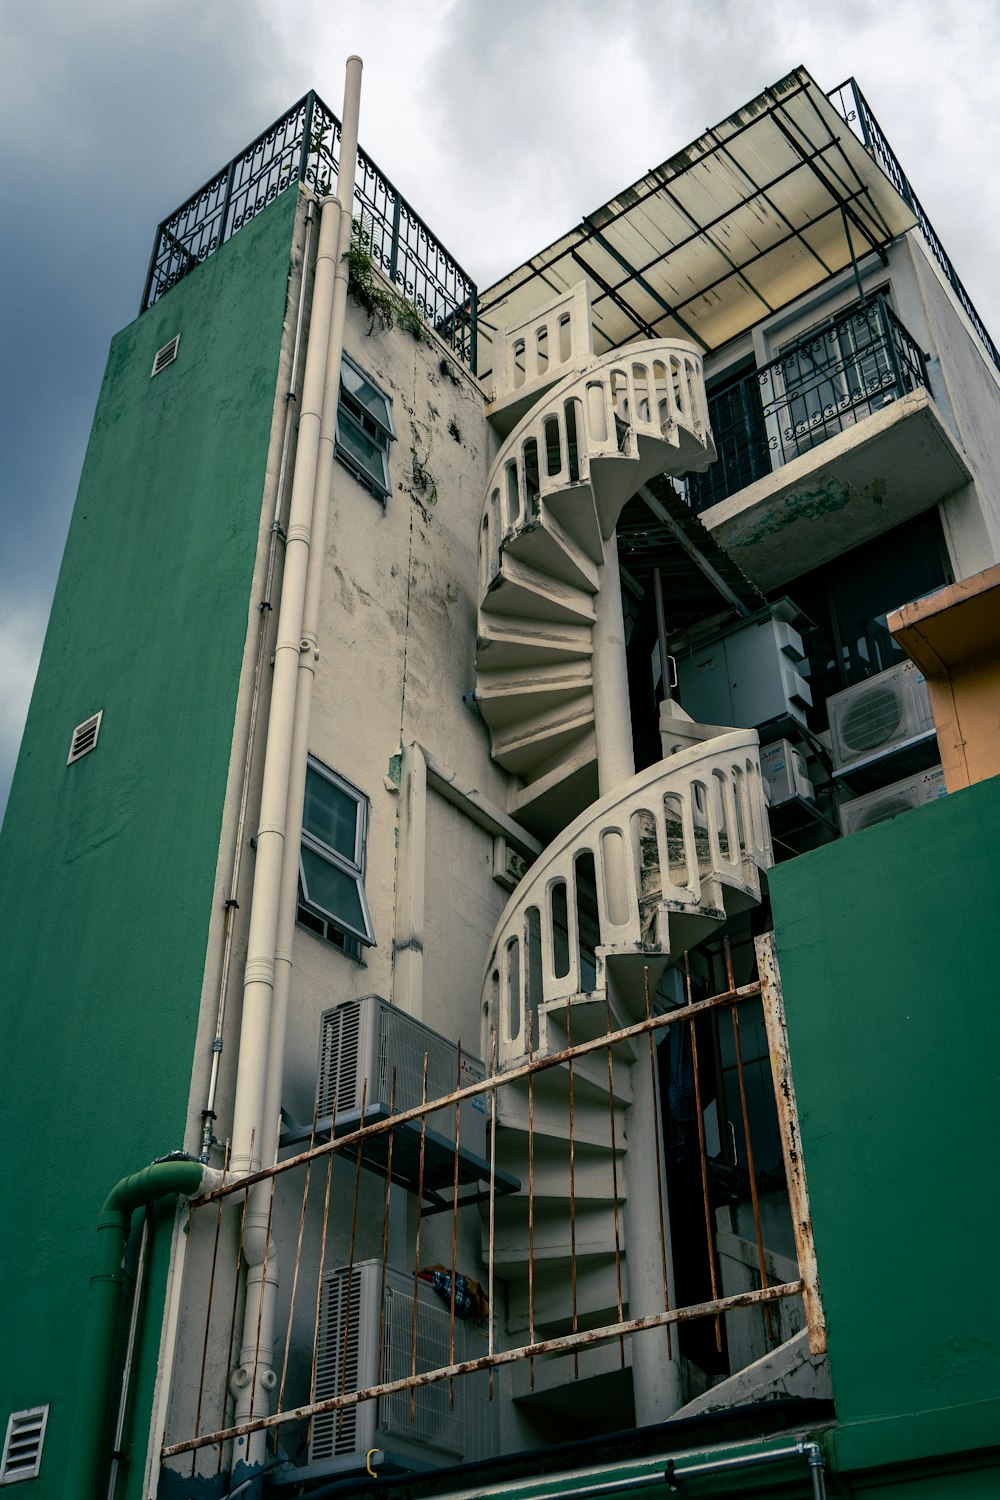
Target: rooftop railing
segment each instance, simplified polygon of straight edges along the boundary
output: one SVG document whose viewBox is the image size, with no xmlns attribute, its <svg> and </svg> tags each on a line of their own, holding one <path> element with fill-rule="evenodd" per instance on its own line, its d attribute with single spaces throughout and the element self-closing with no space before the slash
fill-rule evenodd
<svg viewBox="0 0 1000 1500">
<path fill-rule="evenodd" d="M 341 122 L 314 92 L 310 92 L 158 226 L 140 310 L 144 311 L 294 183 L 303 183 L 322 196 L 336 190 L 341 136 Z M 365 244 L 376 264 L 404 297 L 418 305 L 426 320 L 473 370 L 476 366 L 477 289 L 474 283 L 375 164 L 359 148 L 353 214 L 361 223 Z"/>
<path fill-rule="evenodd" d="M 850 78 L 828 93 L 828 98 L 863 144 L 915 215 L 918 225 L 932 253 L 994 365 L 1000 370 L 1000 352 L 987 330 L 888 141 L 854 79 Z"/>
<path fill-rule="evenodd" d="M 929 384 L 923 355 L 881 293 L 827 320 L 782 350 L 777 358 L 708 396 L 709 419 L 719 459 L 706 473 L 687 476 L 687 499 L 696 511 L 702 511 L 859 422 L 909 392 Z"/>
</svg>

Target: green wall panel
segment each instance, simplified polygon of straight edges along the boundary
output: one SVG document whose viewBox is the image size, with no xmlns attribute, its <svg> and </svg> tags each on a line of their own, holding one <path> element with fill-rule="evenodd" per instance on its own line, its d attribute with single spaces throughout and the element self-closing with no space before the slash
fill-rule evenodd
<svg viewBox="0 0 1000 1500">
<path fill-rule="evenodd" d="M 1000 902 L 1000 779 L 993 779 L 778 867 L 771 875 L 775 927 L 829 1343 L 839 1428 L 835 1446 L 842 1467 L 888 1463 L 996 1444 L 1000 1412 L 1000 1331 L 996 1282 L 1000 1234 L 995 1143 L 1000 1074 L 997 961 Z"/>
<path fill-rule="evenodd" d="M 5 1138 L 31 1166 L 8 1183 L 4 1293 L 0 1310 L 0 1413 L 48 1402 L 52 1407 L 40 1479 L 30 1489 L 41 1497 L 60 1493 L 97 1214 L 106 1192 L 123 1174 L 182 1144 L 235 707 L 246 632 L 283 325 L 296 193 L 287 193 L 113 340 L 0 844 L 0 906 L 4 921 L 2 1117 Z M 148 1398 L 159 1333 L 169 1214 L 158 1232 L 138 1387 L 139 1403 Z M 98 709 L 105 710 L 97 750 L 69 768 L 65 763 L 72 728 Z M 177 362 L 150 380 L 154 352 L 180 332 Z M 142 1444 L 127 1492 L 141 1479 Z"/>
</svg>

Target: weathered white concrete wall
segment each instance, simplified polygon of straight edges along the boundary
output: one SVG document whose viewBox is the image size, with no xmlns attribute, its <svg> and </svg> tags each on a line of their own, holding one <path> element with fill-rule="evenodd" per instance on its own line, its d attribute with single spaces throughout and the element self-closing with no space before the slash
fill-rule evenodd
<svg viewBox="0 0 1000 1500">
<path fill-rule="evenodd" d="M 403 745 L 416 741 L 501 808 L 507 805 L 509 779 L 490 759 L 487 727 L 461 696 L 474 688 L 479 521 L 493 438 L 486 423 L 484 392 L 433 333 L 420 342 L 400 330 L 371 329 L 366 315 L 349 300 L 345 350 L 390 397 L 397 438 L 388 458 L 392 491 L 384 507 L 339 463 L 335 465 L 309 750 L 369 798 L 366 887 L 377 943 L 356 960 L 303 927 L 296 930 L 283 1104 L 296 1119 L 312 1118 L 321 1013 L 336 1003 L 373 992 L 391 999 L 400 799 L 398 758 Z M 426 1021 L 479 1053 L 481 969 L 506 893 L 493 879 L 493 838 L 432 790 L 428 792 L 424 939 Z M 200 1426 L 210 1430 L 224 1421 L 240 1204 L 232 1198 L 222 1216 L 217 1255 L 215 1210 L 196 1215 L 188 1251 L 168 1440 L 178 1440 L 194 1431 L 209 1285 L 215 1256 L 215 1282 Z M 221 948 L 221 912 L 229 876 L 248 719 L 256 609 L 248 622 L 248 643 L 218 877 L 219 915 L 207 966 L 186 1146 L 195 1153 L 211 1056 Z M 326 1269 L 347 1262 L 354 1228 L 354 1260 L 381 1255 L 386 1185 L 370 1172 L 356 1174 L 351 1164 L 338 1162 L 332 1173 Z M 311 1172 L 283 1405 L 308 1400 L 326 1171 L 321 1162 Z M 281 1264 L 275 1368 L 281 1373 L 302 1206 L 304 1171 L 279 1178 L 272 1226 Z M 254 856 L 247 850 L 233 957 L 216 1133 L 227 1137 L 236 1075 L 242 973 Z M 260 596 L 280 446 L 280 427 L 294 327 L 294 299 L 290 299 L 282 388 L 276 393 L 274 438 L 263 505 L 256 602 Z M 390 1256 L 403 1270 L 413 1270 L 413 1195 L 392 1189 Z M 478 1210 L 459 1215 L 458 1265 L 483 1282 Z M 420 1263 L 450 1260 L 451 1215 L 442 1215 L 422 1227 Z M 253 834 L 264 736 L 259 735 L 247 835 Z M 293 1449 L 305 1434 L 288 1432 L 281 1441 Z M 217 1456 L 210 1452 L 198 1469 L 214 1472 Z M 266 725 L 269 666 L 260 713 Z M 301 257 L 301 213 L 294 255 Z"/>
<path fill-rule="evenodd" d="M 952 424 L 974 476 L 973 483 L 952 495 L 941 507 L 942 520 L 956 576 L 961 579 L 985 568 L 1000 558 L 1000 464 L 997 457 L 996 433 L 1000 432 L 1000 375 L 973 334 L 923 239 L 915 231 L 897 248 L 893 262 L 900 316 L 926 352 L 930 352 L 929 376 L 935 400 Z"/>
</svg>

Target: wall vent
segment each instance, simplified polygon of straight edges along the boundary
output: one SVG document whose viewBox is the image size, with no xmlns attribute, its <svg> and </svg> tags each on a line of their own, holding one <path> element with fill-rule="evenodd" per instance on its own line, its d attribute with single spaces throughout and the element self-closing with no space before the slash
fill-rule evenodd
<svg viewBox="0 0 1000 1500">
<path fill-rule="evenodd" d="M 166 344 L 156 352 L 152 365 L 150 378 L 154 377 L 175 360 L 177 356 L 180 334 L 178 333 Z"/>
<path fill-rule="evenodd" d="M 102 709 L 89 718 L 76 726 L 72 734 L 67 764 L 71 764 L 95 748 L 103 713 Z"/>
<path fill-rule="evenodd" d="M 0 1466 L 0 1485 L 7 1485 L 38 1477 L 49 1407 L 45 1405 L 11 1414 L 8 1422 Z"/>
</svg>

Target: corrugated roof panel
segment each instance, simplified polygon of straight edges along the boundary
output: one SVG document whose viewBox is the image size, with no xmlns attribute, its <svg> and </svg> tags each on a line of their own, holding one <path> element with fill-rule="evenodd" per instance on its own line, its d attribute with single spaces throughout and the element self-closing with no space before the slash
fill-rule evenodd
<svg viewBox="0 0 1000 1500">
<path fill-rule="evenodd" d="M 614 346 L 642 336 L 636 319 L 665 336 L 696 337 L 710 349 L 740 334 L 766 314 L 850 264 L 851 250 L 842 209 L 856 222 L 849 232 L 857 255 L 882 246 L 915 224 L 911 211 L 805 70 L 800 68 L 594 212 L 574 229 L 480 296 L 481 374 L 490 368 L 490 327 L 517 322 L 579 280 L 585 266 L 597 273 L 590 281 L 598 345 Z M 678 310 L 676 320 L 665 312 L 663 304 Z"/>
</svg>

